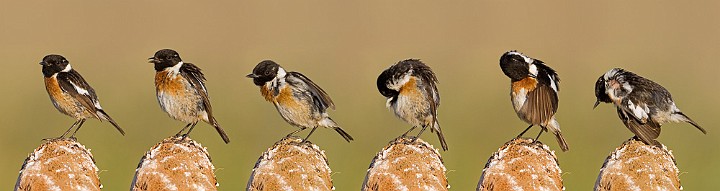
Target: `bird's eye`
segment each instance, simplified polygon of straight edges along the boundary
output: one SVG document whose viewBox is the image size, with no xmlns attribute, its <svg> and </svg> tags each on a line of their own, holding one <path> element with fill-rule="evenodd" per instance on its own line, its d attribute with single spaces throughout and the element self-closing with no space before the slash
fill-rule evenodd
<svg viewBox="0 0 720 191">
<path fill-rule="evenodd" d="M 265 75 L 270 75 L 272 73 L 269 71 L 265 71 Z"/>
</svg>

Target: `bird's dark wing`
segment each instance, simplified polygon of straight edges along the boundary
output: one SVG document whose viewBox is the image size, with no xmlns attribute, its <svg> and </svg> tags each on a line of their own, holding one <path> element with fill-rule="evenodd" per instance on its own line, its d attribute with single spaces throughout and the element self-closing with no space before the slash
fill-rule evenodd
<svg viewBox="0 0 720 191">
<path fill-rule="evenodd" d="M 422 81 L 424 84 L 424 90 L 428 98 L 431 102 L 431 107 L 435 107 L 439 106 L 440 102 L 440 97 L 437 88 L 437 83 L 438 81 L 436 76 L 432 70 L 428 66 L 417 60 L 417 62 L 413 62 L 412 69 L 414 75 L 422 79 Z"/>
<path fill-rule="evenodd" d="M 531 91 L 527 94 L 527 98 L 524 105 L 521 109 L 521 112 L 526 114 L 529 120 L 534 124 L 541 124 L 545 122 L 551 118 L 557 110 L 558 106 L 558 97 L 556 92 L 548 84 L 538 83 L 535 89 Z"/>
<path fill-rule="evenodd" d="M 630 116 L 642 123 L 646 123 L 657 111 L 669 108 L 672 103 L 672 98 L 669 92 L 665 88 L 650 80 L 632 73 L 626 73 L 622 83 L 627 82 L 632 88 L 630 92 L 622 99 L 620 104 L 618 107 Z"/>
<path fill-rule="evenodd" d="M 660 125 L 651 120 L 646 121 L 648 122 L 643 123 L 632 117 L 620 107 L 617 107 L 617 112 L 619 117 L 625 126 L 642 141 L 649 145 L 660 145 L 660 143 L 654 139 L 656 139 L 659 137 L 661 130 Z"/>
<path fill-rule="evenodd" d="M 559 84 L 560 80 L 559 76 L 556 72 L 555 70 L 544 64 L 545 63 L 539 60 L 534 60 L 536 61 L 532 63 L 537 66 L 538 70 L 538 74 L 537 78 L 539 82 L 539 83 L 543 83 L 552 86 L 550 87 L 554 86 L 556 91 L 560 90 Z"/>
<path fill-rule="evenodd" d="M 193 64 L 189 63 L 183 63 L 180 73 L 184 78 L 188 80 L 197 93 L 201 96 L 203 106 L 208 114 L 208 117 L 211 122 L 214 120 L 212 116 L 212 106 L 211 106 L 208 93 L 204 83 L 206 80 L 200 68 Z"/>
<path fill-rule="evenodd" d="M 96 115 L 98 109 L 100 109 L 99 101 L 96 94 L 94 90 L 83 78 L 76 70 L 71 70 L 67 72 L 61 72 L 57 74 L 57 79 L 58 83 L 62 90 L 67 93 L 83 105 L 87 109 L 92 113 Z"/>
<path fill-rule="evenodd" d="M 327 108 L 335 109 L 335 106 L 329 95 L 325 91 L 312 81 L 308 78 L 302 74 L 297 72 L 288 72 L 286 77 L 286 81 L 291 84 L 300 87 L 305 86 L 309 92 L 312 98 L 315 105 L 321 112 L 325 112 Z"/>
<path fill-rule="evenodd" d="M 551 68 L 547 66 L 540 60 L 536 60 L 532 63 L 537 67 L 538 72 L 536 77 L 537 83 L 536 88 L 528 92 L 526 101 L 521 111 L 527 115 L 531 122 L 537 124 L 541 124 L 551 118 L 557 110 L 559 103 L 558 93 L 559 89 L 559 82 L 560 80 L 558 74 Z"/>
</svg>

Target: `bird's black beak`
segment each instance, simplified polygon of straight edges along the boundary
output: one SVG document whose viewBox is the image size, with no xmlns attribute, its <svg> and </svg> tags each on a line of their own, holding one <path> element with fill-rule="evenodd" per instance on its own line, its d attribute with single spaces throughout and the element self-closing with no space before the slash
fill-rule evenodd
<svg viewBox="0 0 720 191">
<path fill-rule="evenodd" d="M 594 105 L 593 108 L 594 109 L 600 104 L 600 100 L 597 100 Z"/>
<path fill-rule="evenodd" d="M 48 64 L 46 62 L 42 61 L 40 62 L 39 63 L 39 64 L 44 66 L 44 65 Z"/>
<path fill-rule="evenodd" d="M 149 62 L 148 60 L 148 63 L 157 63 L 158 61 L 153 57 L 148 58 Z"/>
<path fill-rule="evenodd" d="M 259 76 L 253 73 L 246 75 L 247 78 L 255 78 L 259 77 Z"/>
</svg>

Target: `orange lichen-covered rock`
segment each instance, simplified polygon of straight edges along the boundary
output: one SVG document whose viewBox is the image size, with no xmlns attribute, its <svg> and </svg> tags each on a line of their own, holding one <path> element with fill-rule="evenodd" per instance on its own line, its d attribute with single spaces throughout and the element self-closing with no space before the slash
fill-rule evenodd
<svg viewBox="0 0 720 191">
<path fill-rule="evenodd" d="M 372 161 L 368 170 L 362 189 L 368 191 L 405 190 L 446 190 L 450 187 L 445 173 L 446 169 L 443 163 L 440 153 L 430 144 L 420 139 L 413 142 L 410 138 L 398 138 L 382 149 L 375 157 Z"/>
<path fill-rule="evenodd" d="M 316 145 L 309 142 L 303 142 L 303 140 L 297 137 L 286 137 L 277 142 L 265 152 L 261 156 L 256 163 L 247 185 L 247 190 L 334 190 L 332 180 L 330 176 L 331 170 L 328 165 L 328 161 L 323 151 Z"/>
<path fill-rule="evenodd" d="M 218 184 L 214 172 L 214 168 L 208 151 L 198 143 L 188 138 L 182 139 L 183 138 L 173 136 L 165 139 L 151 148 L 142 158 L 138 166 L 130 189 L 135 191 L 152 190 L 217 190 Z"/>
<path fill-rule="evenodd" d="M 625 142 L 608 156 L 603 165 L 595 185 L 595 190 L 601 191 L 618 190 L 682 190 L 678 174 L 679 172 L 672 154 L 663 144 L 662 147 L 647 145 L 641 141 L 632 139 Z"/>
<path fill-rule="evenodd" d="M 481 191 L 498 190 L 564 190 L 559 164 L 553 150 L 540 142 L 535 142 L 531 139 L 523 138 L 517 138 L 508 142 L 492 155 L 486 164 L 478 184 L 477 190 Z"/>
<path fill-rule="evenodd" d="M 33 151 L 25 161 L 20 171 L 20 174 L 15 186 L 15 190 L 100 190 L 102 186 L 98 176 L 98 169 L 96 166 L 92 155 L 88 149 L 74 139 L 62 138 L 48 140 Z"/>
</svg>

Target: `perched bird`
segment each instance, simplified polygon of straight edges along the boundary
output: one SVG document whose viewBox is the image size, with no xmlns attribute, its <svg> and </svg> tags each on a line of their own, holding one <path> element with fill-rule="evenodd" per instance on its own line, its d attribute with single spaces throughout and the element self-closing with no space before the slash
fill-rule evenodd
<svg viewBox="0 0 720 191">
<path fill-rule="evenodd" d="M 61 113 L 78 119 L 60 138 L 64 137 L 75 127 L 77 127 L 70 137 L 74 137 L 77 132 L 81 127 L 87 118 L 95 118 L 100 120 L 109 122 L 123 135 L 125 134 L 124 130 L 102 109 L 94 89 L 89 85 L 77 71 L 72 68 L 68 60 L 62 56 L 53 54 L 45 56 L 41 62 L 43 75 L 46 89 L 53 104 Z"/>
<path fill-rule="evenodd" d="M 517 136 L 520 137 L 533 126 L 539 125 L 542 129 L 535 140 L 537 140 L 544 130 L 546 133 L 548 130 L 555 135 L 559 145 L 564 152 L 570 149 L 562 135 L 559 124 L 555 117 L 558 106 L 559 77 L 557 73 L 551 68 L 546 65 L 542 61 L 528 57 L 517 51 L 510 51 L 503 54 L 500 59 L 500 66 L 504 74 L 511 79 L 511 100 L 518 117 L 531 125 Z"/>
<path fill-rule="evenodd" d="M 386 106 L 395 113 L 396 116 L 413 126 L 400 137 L 404 137 L 416 128 L 421 126 L 421 129 L 415 137 L 416 140 L 429 126 L 431 131 L 437 134 L 443 150 L 449 150 L 437 118 L 437 110 L 440 104 L 440 98 L 436 83 L 438 83 L 437 77 L 429 67 L 417 59 L 407 59 L 397 63 L 382 72 L 377 79 L 377 86 L 380 93 L 387 98 Z"/>
<path fill-rule="evenodd" d="M 149 58 L 149 63 L 154 63 L 154 67 L 156 72 L 155 79 L 156 95 L 161 108 L 172 118 L 183 122 L 188 123 L 177 135 L 187 137 L 199 121 L 203 121 L 213 126 L 222 138 L 225 143 L 229 143 L 229 138 L 213 116 L 212 109 L 207 90 L 205 86 L 205 78 L 200 68 L 193 64 L 183 62 L 179 55 L 176 51 L 169 49 L 163 49 L 156 52 L 154 56 Z M 182 134 L 189 126 L 190 128 L 186 133 Z"/>
<path fill-rule="evenodd" d="M 260 91 L 265 100 L 274 104 L 277 110 L 284 120 L 300 129 L 286 135 L 291 136 L 298 132 L 309 128 L 313 128 L 304 140 L 307 140 L 318 127 L 332 128 L 348 142 L 354 139 L 336 123 L 329 116 L 326 112 L 328 108 L 334 109 L 335 105 L 327 93 L 307 77 L 298 72 L 288 72 L 275 62 L 270 60 L 265 60 L 256 65 L 251 74 L 245 76 L 253 79 L 254 84 L 260 87 Z"/>
<path fill-rule="evenodd" d="M 598 78 L 595 85 L 595 95 L 597 99 L 594 108 L 598 106 L 600 102 L 609 103 L 613 103 L 616 107 L 618 115 L 627 128 L 648 145 L 661 145 L 655 139 L 659 137 L 661 125 L 668 122 L 688 122 L 706 135 L 706 131 L 686 115 L 680 111 L 675 104 L 669 91 L 660 85 L 650 80 L 629 71 L 619 68 L 615 68 L 610 70 Z"/>
</svg>

